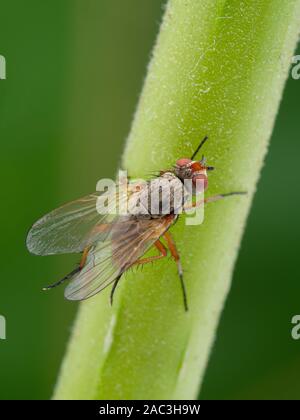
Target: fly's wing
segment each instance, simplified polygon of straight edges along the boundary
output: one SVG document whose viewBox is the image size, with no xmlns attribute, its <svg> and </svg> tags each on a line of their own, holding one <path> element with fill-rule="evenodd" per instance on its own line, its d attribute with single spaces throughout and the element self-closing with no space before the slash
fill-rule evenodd
<svg viewBox="0 0 300 420">
<path fill-rule="evenodd" d="M 89 253 L 86 264 L 80 272 L 73 277 L 70 283 L 65 290 L 65 297 L 70 300 L 84 300 L 98 293 L 112 283 L 141 257 L 171 225 L 177 216 L 173 215 L 168 215 L 158 219 L 136 219 L 132 218 L 123 223 L 114 224 L 110 234 L 110 239 L 96 245 Z"/>
<path fill-rule="evenodd" d="M 128 198 L 118 187 L 112 192 L 116 194 L 115 200 L 108 200 L 108 204 L 106 208 L 106 214 L 99 214 L 97 207 L 98 199 L 104 196 L 99 191 L 75 201 L 66 204 L 54 210 L 37 221 L 32 227 L 27 235 L 26 244 L 29 251 L 34 254 L 41 255 L 45 255 L 82 252 L 86 247 L 91 245 L 98 241 L 104 240 L 109 234 L 112 225 L 122 217 L 114 212 L 115 203 L 123 204 Z M 128 196 L 133 192 L 137 184 L 133 182 L 128 185 Z"/>
<path fill-rule="evenodd" d="M 87 235 L 99 221 L 100 216 L 96 208 L 97 199 L 99 195 L 95 193 L 64 205 L 47 214 L 36 222 L 29 231 L 26 241 L 27 247 L 31 253 L 39 255 L 46 255 L 73 252 L 81 252 L 85 247 L 88 242 Z"/>
</svg>

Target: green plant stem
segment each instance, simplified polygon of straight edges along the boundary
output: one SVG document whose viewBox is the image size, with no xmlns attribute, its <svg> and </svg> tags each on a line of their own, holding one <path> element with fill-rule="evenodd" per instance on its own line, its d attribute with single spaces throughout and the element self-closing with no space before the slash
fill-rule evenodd
<svg viewBox="0 0 300 420">
<path fill-rule="evenodd" d="M 201 0 L 169 0 L 123 159 L 124 166 L 134 178 L 144 176 L 150 172 L 170 167 L 178 157 L 190 156 L 204 135 L 210 135 L 204 151 L 209 163 L 217 168 L 210 176 L 209 195 L 237 190 L 248 190 L 248 197 L 235 197 L 206 206 L 204 223 L 200 226 L 186 226 L 184 216 L 172 230 L 182 257 L 190 309 L 188 313 L 183 312 L 181 292 L 174 262 L 167 259 L 138 271 L 129 272 L 121 282 L 113 309 L 108 306 L 108 291 L 82 304 L 74 328 L 55 393 L 55 398 L 128 399 L 173 399 L 196 398 L 205 369 L 219 319 L 230 285 L 233 268 L 245 223 L 262 165 L 297 39 L 300 16 L 300 0 Z"/>
</svg>

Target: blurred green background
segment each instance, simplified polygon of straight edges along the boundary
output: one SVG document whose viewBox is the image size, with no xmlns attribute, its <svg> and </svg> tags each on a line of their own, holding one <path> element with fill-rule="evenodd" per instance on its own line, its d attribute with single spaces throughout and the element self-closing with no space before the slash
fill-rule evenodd
<svg viewBox="0 0 300 420">
<path fill-rule="evenodd" d="M 41 287 L 58 279 L 72 269 L 76 256 L 42 257 L 30 256 L 25 247 L 26 232 L 36 219 L 61 203 L 93 191 L 97 180 L 102 177 L 113 177 L 118 165 L 161 18 L 164 2 L 160 0 L 53 0 L 49 2 L 30 0 L 25 2 L 0 0 L 0 52 L 7 60 L 7 80 L 0 80 L 0 120 L 2 197 L 0 211 L 1 228 L 0 313 L 7 318 L 7 341 L 0 341 L 0 399 L 50 399 L 77 305 L 64 300 L 61 287 L 46 294 L 41 292 Z M 200 396 L 207 399 L 258 399 L 272 398 L 300 399 L 300 342 L 291 339 L 291 317 L 300 313 L 300 280 L 298 262 L 300 227 L 299 219 L 300 193 L 297 184 L 300 147 L 298 126 L 300 82 L 289 77 L 268 155 L 250 217 L 235 272 L 232 290 L 226 304 Z"/>
</svg>

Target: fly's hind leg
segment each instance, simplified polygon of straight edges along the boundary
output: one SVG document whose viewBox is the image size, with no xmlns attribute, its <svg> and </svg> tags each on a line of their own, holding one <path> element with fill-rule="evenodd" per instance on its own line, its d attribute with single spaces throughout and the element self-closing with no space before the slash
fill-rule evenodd
<svg viewBox="0 0 300 420">
<path fill-rule="evenodd" d="M 86 262 L 87 257 L 90 249 L 90 247 L 86 247 L 88 248 L 85 248 L 82 254 L 82 257 L 78 267 L 77 267 L 73 270 L 70 273 L 60 280 L 50 285 L 43 287 L 42 291 L 46 291 L 56 287 L 68 280 L 76 274 L 81 271 L 81 270 L 84 266 Z"/>
<path fill-rule="evenodd" d="M 160 254 L 146 258 L 143 258 L 138 260 L 131 265 L 131 266 L 144 264 L 163 258 L 167 256 L 167 250 L 160 240 L 157 240 L 154 244 L 157 249 L 159 250 Z M 122 273 L 114 282 L 111 292 L 110 298 L 111 306 L 113 303 L 113 299 L 116 288 L 119 282 L 122 275 Z"/>
<path fill-rule="evenodd" d="M 149 263 L 156 260 L 161 259 L 167 256 L 167 250 L 166 248 L 160 240 L 157 240 L 154 244 L 155 247 L 159 250 L 160 254 L 158 255 L 152 256 L 145 258 L 140 259 L 131 265 L 139 265 Z"/>
<path fill-rule="evenodd" d="M 45 291 L 49 290 L 56 287 L 60 285 L 71 278 L 72 277 L 80 271 L 81 269 L 80 267 L 76 267 L 76 268 L 63 278 L 60 280 L 50 285 L 43 287 L 42 290 Z"/>
<path fill-rule="evenodd" d="M 185 311 L 188 311 L 187 295 L 184 281 L 183 276 L 183 272 L 180 257 L 178 252 L 174 241 L 170 233 L 168 231 L 166 232 L 165 232 L 163 236 L 165 239 L 170 250 L 171 254 L 175 261 L 177 265 L 178 275 L 179 275 L 182 291 Z"/>
<path fill-rule="evenodd" d="M 90 252 L 91 247 L 86 247 L 83 251 L 81 260 L 79 264 L 80 271 L 83 268 L 86 262 L 88 256 L 89 250 Z"/>
</svg>

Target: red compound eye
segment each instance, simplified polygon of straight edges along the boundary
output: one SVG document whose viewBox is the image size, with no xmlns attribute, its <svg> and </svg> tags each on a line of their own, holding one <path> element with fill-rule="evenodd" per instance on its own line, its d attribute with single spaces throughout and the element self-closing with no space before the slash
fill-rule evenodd
<svg viewBox="0 0 300 420">
<path fill-rule="evenodd" d="M 177 159 L 176 165 L 180 167 L 185 166 L 191 163 L 193 161 L 190 159 L 186 158 L 182 158 L 178 160 Z"/>
<path fill-rule="evenodd" d="M 197 185 L 200 190 L 198 191 L 199 193 L 202 192 L 207 189 L 208 185 L 208 180 L 207 176 L 203 174 L 198 174 L 200 175 L 193 176 L 192 181 L 195 187 Z M 197 180 L 202 180 L 202 183 L 198 182 L 197 184 Z"/>
</svg>

